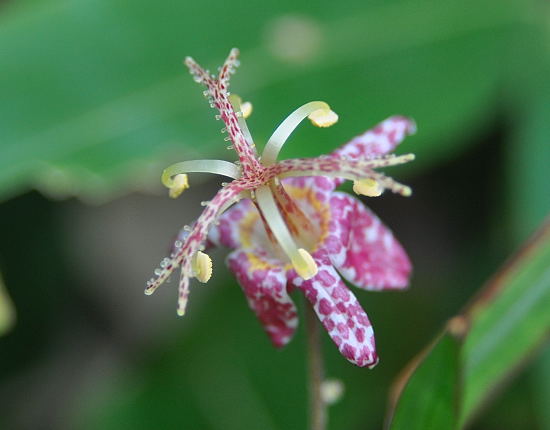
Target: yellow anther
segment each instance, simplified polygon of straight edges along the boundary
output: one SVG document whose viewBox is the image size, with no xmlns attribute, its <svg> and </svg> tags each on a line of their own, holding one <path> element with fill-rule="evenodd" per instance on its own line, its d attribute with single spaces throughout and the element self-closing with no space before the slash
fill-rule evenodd
<svg viewBox="0 0 550 430">
<path fill-rule="evenodd" d="M 310 279 L 317 274 L 318 268 L 313 258 L 307 251 L 302 248 L 301 247 L 298 251 L 299 256 L 296 256 L 292 261 L 294 268 L 299 276 L 305 280 Z"/>
<path fill-rule="evenodd" d="M 189 188 L 188 178 L 187 174 L 178 174 L 175 175 L 169 188 L 169 196 L 172 198 L 176 198 L 184 191 Z"/>
<path fill-rule="evenodd" d="M 402 195 L 405 197 L 410 197 L 412 195 L 412 191 L 410 187 L 406 186 L 405 186 L 402 191 L 401 194 Z"/>
<path fill-rule="evenodd" d="M 367 179 L 358 180 L 354 181 L 353 190 L 356 194 L 363 195 L 370 197 L 376 197 L 381 195 L 384 189 L 377 181 L 371 178 L 365 178 Z"/>
<path fill-rule="evenodd" d="M 177 311 L 177 315 L 181 317 L 185 315 L 185 309 L 179 309 L 178 307 Z"/>
<path fill-rule="evenodd" d="M 248 102 L 243 102 L 240 96 L 236 94 L 230 94 L 229 99 L 236 111 L 240 111 L 244 119 L 248 118 L 252 113 L 253 109 L 252 103 Z"/>
<path fill-rule="evenodd" d="M 334 111 L 327 109 L 318 109 L 309 114 L 308 118 L 312 123 L 314 125 L 318 127 L 330 127 L 338 121 L 338 115 Z"/>
<path fill-rule="evenodd" d="M 200 282 L 205 283 L 209 280 L 212 274 L 212 261 L 210 257 L 206 254 L 201 251 L 198 251 L 193 259 L 192 264 L 193 271 L 195 276 Z"/>
<path fill-rule="evenodd" d="M 243 117 L 243 118 L 247 119 L 252 114 L 253 108 L 252 104 L 249 102 L 245 102 L 241 104 L 241 110 Z"/>
</svg>

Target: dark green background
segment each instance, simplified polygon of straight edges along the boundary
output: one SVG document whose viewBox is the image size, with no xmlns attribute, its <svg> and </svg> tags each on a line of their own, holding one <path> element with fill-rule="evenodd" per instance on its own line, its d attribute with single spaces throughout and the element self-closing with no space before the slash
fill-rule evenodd
<svg viewBox="0 0 550 430">
<path fill-rule="evenodd" d="M 205 286 L 194 285 L 187 317 L 177 320 L 175 282 L 162 287 L 152 298 L 143 296 L 143 288 L 177 229 L 200 213 L 199 202 L 214 194 L 217 184 L 192 176 L 193 186 L 180 200 L 169 201 L 158 181 L 165 165 L 185 159 L 215 157 L 231 159 L 208 104 L 180 61 L 189 54 L 214 71 L 234 45 L 241 49 L 241 65 L 231 88 L 255 106 L 248 125 L 260 147 L 283 118 L 302 103 L 325 99 L 341 117 L 337 126 L 322 130 L 303 125 L 284 149 L 283 157 L 324 154 L 390 115 L 403 113 L 416 119 L 419 131 L 401 149 L 417 153 L 417 162 L 387 172 L 414 187 L 411 199 L 387 195 L 367 202 L 395 232 L 408 251 L 416 268 L 410 291 L 398 293 L 355 292 L 375 326 L 381 363 L 372 371 L 356 368 L 345 361 L 325 336 L 328 375 L 343 380 L 347 390 L 342 400 L 330 409 L 332 429 L 381 428 L 389 386 L 398 373 L 535 228 L 550 209 L 547 172 L 550 161 L 550 6 L 542 0 L 453 0 L 314 2 L 276 1 L 257 2 L 76 0 L 72 1 L 0 1 L 0 270 L 17 312 L 17 325 L 0 340 L 0 425 L 5 428 L 136 429 L 163 428 L 214 429 L 298 429 L 306 426 L 305 356 L 302 330 L 286 349 L 274 351 L 248 307 L 240 290 L 223 265 L 224 251 L 215 255 L 215 277 Z M 473 424 L 478 429 L 548 428 L 549 361 L 546 357 L 523 373 Z"/>
</svg>

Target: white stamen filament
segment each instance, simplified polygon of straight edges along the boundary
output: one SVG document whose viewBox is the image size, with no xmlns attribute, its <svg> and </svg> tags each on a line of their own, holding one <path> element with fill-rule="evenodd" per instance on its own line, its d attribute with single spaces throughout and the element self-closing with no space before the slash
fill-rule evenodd
<svg viewBox="0 0 550 430">
<path fill-rule="evenodd" d="M 329 105 L 320 101 L 315 101 L 306 104 L 297 109 L 288 116 L 277 128 L 268 141 L 262 154 L 262 163 L 266 166 L 272 165 L 276 162 L 279 152 L 288 138 L 295 129 L 304 119 L 309 117 L 313 112 L 321 111 L 315 115 L 324 112 L 328 115 L 331 111 Z"/>
<path fill-rule="evenodd" d="M 244 135 L 245 139 L 250 146 L 254 146 L 254 143 L 246 122 L 245 119 L 251 114 L 252 110 L 251 103 L 250 106 L 250 112 L 248 112 L 248 116 L 241 105 L 242 100 L 237 94 L 232 94 L 229 96 L 229 100 L 232 105 L 234 110 L 236 113 L 241 112 L 241 115 L 237 115 L 237 121 L 241 130 L 243 135 Z"/>
<path fill-rule="evenodd" d="M 236 179 L 240 177 L 241 173 L 239 168 L 233 163 L 222 160 L 193 160 L 173 164 L 163 171 L 161 180 L 164 185 L 172 190 L 174 186 L 175 177 L 181 174 L 188 173 L 210 173 L 222 175 Z"/>
<path fill-rule="evenodd" d="M 285 222 L 280 213 L 271 191 L 268 185 L 264 185 L 256 190 L 256 201 L 277 241 L 280 246 L 290 259 L 292 264 L 299 276 L 306 280 L 316 275 L 317 271 L 317 265 L 309 253 L 302 248 L 298 248 L 291 235 Z"/>
</svg>

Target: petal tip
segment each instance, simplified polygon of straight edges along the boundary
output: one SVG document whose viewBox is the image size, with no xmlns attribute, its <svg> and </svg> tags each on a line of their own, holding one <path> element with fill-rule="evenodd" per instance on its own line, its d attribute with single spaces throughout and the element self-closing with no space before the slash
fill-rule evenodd
<svg viewBox="0 0 550 430">
<path fill-rule="evenodd" d="M 373 359 L 370 363 L 366 364 L 366 367 L 369 369 L 373 369 L 379 362 L 379 357 L 375 354 Z"/>
</svg>

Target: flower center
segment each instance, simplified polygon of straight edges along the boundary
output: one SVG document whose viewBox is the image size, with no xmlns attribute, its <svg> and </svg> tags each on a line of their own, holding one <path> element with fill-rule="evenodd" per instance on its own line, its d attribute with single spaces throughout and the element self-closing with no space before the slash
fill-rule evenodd
<svg viewBox="0 0 550 430">
<path fill-rule="evenodd" d="M 295 186 L 288 184 L 283 185 L 276 177 L 268 185 L 281 218 L 288 230 L 290 237 L 295 244 L 302 256 L 315 252 L 323 241 L 328 231 L 330 215 L 328 206 L 318 199 L 314 190 Z M 277 260 L 289 262 L 287 269 L 291 268 L 294 264 L 292 256 L 279 239 L 279 235 L 274 234 L 270 220 L 270 213 L 264 213 L 256 202 L 256 207 L 259 214 L 255 222 L 262 221 L 263 227 L 269 240 L 271 253 Z"/>
<path fill-rule="evenodd" d="M 277 203 L 280 212 L 292 236 L 299 246 L 309 251 L 313 250 L 317 244 L 320 231 L 314 224 L 312 219 L 308 218 L 302 210 L 297 204 L 295 200 L 286 190 L 278 179 L 275 179 L 270 187 Z"/>
</svg>

